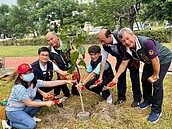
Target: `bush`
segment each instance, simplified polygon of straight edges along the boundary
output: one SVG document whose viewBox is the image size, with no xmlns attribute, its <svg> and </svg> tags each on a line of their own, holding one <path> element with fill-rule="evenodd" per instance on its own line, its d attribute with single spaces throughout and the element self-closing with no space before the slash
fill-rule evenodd
<svg viewBox="0 0 172 129">
<path fill-rule="evenodd" d="M 136 35 L 143 35 L 151 38 L 158 41 L 158 42 L 163 43 L 170 43 L 172 40 L 172 29 L 162 29 L 160 30 L 153 30 L 139 31 L 135 32 Z"/>
<path fill-rule="evenodd" d="M 137 35 L 141 35 L 149 37 L 154 39 L 160 42 L 161 43 L 170 43 L 172 40 L 172 29 L 162 29 L 160 30 L 151 30 L 139 31 L 133 32 Z M 14 45 L 18 46 L 21 45 L 19 46 L 32 45 L 42 45 L 46 46 L 47 44 L 45 37 L 40 37 L 38 38 L 21 39 L 13 39 L 2 41 L 0 41 L 0 45 L 3 46 L 9 46 Z M 87 35 L 87 37 L 85 43 L 86 44 L 98 44 L 100 43 L 98 37 L 98 35 L 96 34 L 94 35 Z"/>
</svg>

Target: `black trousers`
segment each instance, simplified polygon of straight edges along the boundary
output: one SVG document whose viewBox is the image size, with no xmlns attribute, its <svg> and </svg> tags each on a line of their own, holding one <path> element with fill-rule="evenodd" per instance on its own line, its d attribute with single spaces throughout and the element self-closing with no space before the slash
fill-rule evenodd
<svg viewBox="0 0 172 129">
<path fill-rule="evenodd" d="M 53 90 L 54 90 L 54 94 L 59 95 L 61 90 L 62 90 L 62 91 L 64 94 L 64 96 L 69 97 L 70 96 L 70 92 L 66 84 L 65 84 L 63 85 L 62 85 L 54 87 L 42 87 L 38 88 L 45 92 L 47 93 Z M 33 99 L 38 99 L 43 100 L 43 96 L 38 92 L 37 91 L 35 98 Z M 75 90 L 77 93 L 77 88 L 74 86 L 77 84 L 73 84 L 72 89 L 73 93 Z"/>
<path fill-rule="evenodd" d="M 64 85 L 57 86 L 54 90 L 54 94 L 59 95 L 61 90 L 62 90 L 62 91 L 64 95 L 64 96 L 69 97 L 70 95 L 70 91 L 66 84 L 62 84 Z M 75 82 L 72 86 L 71 93 L 74 94 L 79 94 L 77 88 L 76 89 L 76 84 Z M 75 66 L 79 75 L 80 78 L 80 74 L 78 66 L 77 65 Z M 77 80 L 79 84 L 79 82 L 81 80 Z M 58 78 L 58 80 L 60 80 L 59 77 Z M 56 75 L 58 76 L 58 74 Z"/>
<path fill-rule="evenodd" d="M 56 86 L 58 87 L 54 88 L 54 94 L 59 95 L 61 90 L 62 90 L 62 91 L 64 95 L 64 96 L 69 97 L 70 96 L 70 92 L 69 89 L 66 84 L 62 84 L 64 85 Z"/>
<path fill-rule="evenodd" d="M 132 61 L 131 59 L 127 67 L 130 71 L 130 76 L 132 84 L 133 98 L 136 101 L 140 101 L 142 97 L 142 96 L 140 88 L 139 72 L 139 69 L 136 69 L 135 66 L 131 66 Z M 117 89 L 118 93 L 118 100 L 122 100 L 126 99 L 126 86 L 127 88 L 126 83 L 126 69 L 120 76 L 118 79 Z M 117 58 L 117 61 L 115 69 L 117 71 L 122 61 L 122 59 Z"/>
<path fill-rule="evenodd" d="M 153 75 L 153 70 L 152 65 L 144 65 L 144 67 L 142 77 L 143 96 L 144 102 L 151 103 L 152 103 L 152 106 L 151 111 L 153 112 L 160 113 L 162 110 L 163 94 L 163 80 L 166 74 L 171 63 L 170 61 L 169 63 L 168 63 L 161 65 L 160 64 L 160 69 L 159 78 L 155 83 L 154 81 L 153 85 L 147 80 L 149 77 Z M 153 92 L 152 90 L 153 87 Z"/>
</svg>

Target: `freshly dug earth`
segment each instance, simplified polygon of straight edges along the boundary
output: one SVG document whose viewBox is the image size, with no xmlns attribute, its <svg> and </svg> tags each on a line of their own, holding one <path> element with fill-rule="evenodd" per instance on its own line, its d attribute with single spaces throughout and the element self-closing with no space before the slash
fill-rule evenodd
<svg viewBox="0 0 172 129">
<path fill-rule="evenodd" d="M 107 104 L 105 100 L 104 100 L 99 96 L 98 95 L 86 90 L 81 94 L 83 95 L 83 99 L 85 111 L 90 113 L 90 118 L 87 120 L 81 121 L 83 120 L 78 120 L 76 116 L 77 116 L 78 113 L 82 112 L 80 97 L 78 96 L 70 95 L 72 96 L 63 103 L 64 107 L 62 108 L 60 108 L 56 106 L 50 108 L 46 107 L 37 115 L 37 117 L 42 119 L 42 121 L 40 122 L 38 122 L 37 127 L 39 129 L 45 129 L 43 128 L 50 129 L 64 129 L 64 128 L 68 129 L 83 128 L 78 126 L 79 125 L 83 123 L 88 124 L 88 126 L 90 122 L 90 128 L 93 128 L 91 127 L 92 123 L 92 119 L 96 119 L 102 122 L 109 122 L 114 119 L 118 118 L 118 116 L 121 112 L 113 105 L 115 104 Z"/>
</svg>

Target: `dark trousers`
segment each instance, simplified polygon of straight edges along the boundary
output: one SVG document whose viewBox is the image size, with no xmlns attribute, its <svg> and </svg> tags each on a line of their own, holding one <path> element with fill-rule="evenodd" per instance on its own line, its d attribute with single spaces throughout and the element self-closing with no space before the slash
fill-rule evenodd
<svg viewBox="0 0 172 129">
<path fill-rule="evenodd" d="M 59 95 L 61 90 L 62 90 L 62 91 L 64 95 L 64 96 L 69 97 L 70 95 L 70 91 L 66 84 L 62 84 L 64 85 L 57 86 L 54 90 L 54 94 Z M 71 93 L 76 95 L 79 94 L 77 88 L 76 87 L 76 83 L 73 83 L 72 88 L 72 89 Z M 80 74 L 78 66 L 77 65 L 75 66 L 79 75 L 80 78 Z M 60 80 L 58 74 L 57 75 L 59 80 Z M 79 82 L 81 80 L 77 80 L 79 84 Z"/>
<path fill-rule="evenodd" d="M 54 94 L 59 95 L 61 90 L 62 90 L 62 91 L 64 95 L 64 96 L 69 97 L 70 96 L 70 92 L 66 84 L 62 84 L 64 85 L 57 86 L 54 90 Z"/>
<path fill-rule="evenodd" d="M 47 93 L 51 91 L 57 87 L 40 87 L 39 89 Z M 43 97 L 37 90 L 36 95 L 34 99 L 39 99 L 43 101 Z"/>
<path fill-rule="evenodd" d="M 70 92 L 66 84 L 62 85 L 54 87 L 40 87 L 39 89 L 47 93 L 53 90 L 54 88 L 54 93 L 55 95 L 59 95 L 61 90 L 62 90 L 62 91 L 64 94 L 64 96 L 69 97 L 70 96 Z M 38 92 L 37 91 L 35 98 L 33 99 L 38 99 L 43 100 L 43 96 Z M 77 84 L 73 84 L 72 89 L 74 92 L 76 90 L 77 92 L 77 88 L 74 86 Z"/>
<path fill-rule="evenodd" d="M 151 65 L 144 65 L 144 67 L 142 77 L 143 96 L 144 102 L 151 103 L 152 103 L 152 106 L 151 111 L 153 112 L 160 113 L 162 110 L 163 94 L 163 80 L 165 76 L 165 75 L 167 72 L 171 62 L 167 63 L 162 65 L 160 65 L 160 69 L 159 78 L 155 83 L 154 81 L 153 85 L 147 80 L 149 77 L 153 75 L 153 69 Z M 153 91 L 152 93 L 152 89 L 153 87 Z"/>
<path fill-rule="evenodd" d="M 131 60 L 128 65 L 127 67 L 130 71 L 130 75 L 132 84 L 133 98 L 136 101 L 140 101 L 142 97 L 140 87 L 139 72 L 139 68 L 137 69 L 132 65 L 131 67 L 132 60 Z M 126 83 L 126 69 L 120 76 L 118 79 L 117 89 L 118 91 L 118 100 L 122 100 L 126 99 L 126 86 L 127 88 Z M 117 58 L 117 61 L 115 69 L 117 71 L 122 61 L 122 59 Z"/>
<path fill-rule="evenodd" d="M 103 83 L 91 89 L 90 86 L 95 84 L 95 81 L 98 79 L 94 78 L 93 79 L 86 83 L 85 86 L 87 89 L 93 92 L 98 94 L 99 96 L 101 91 L 102 93 L 102 97 L 105 99 L 107 99 L 110 94 L 109 88 L 108 90 L 106 90 L 102 91 L 103 87 L 108 84 L 108 83 L 112 81 L 113 78 L 107 78 L 103 79 Z"/>
</svg>

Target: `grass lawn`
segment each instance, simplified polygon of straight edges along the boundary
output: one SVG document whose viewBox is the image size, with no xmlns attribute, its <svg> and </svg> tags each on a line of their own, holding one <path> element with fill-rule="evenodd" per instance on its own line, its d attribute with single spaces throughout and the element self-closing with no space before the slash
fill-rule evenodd
<svg viewBox="0 0 172 129">
<path fill-rule="evenodd" d="M 30 57 L 37 56 L 37 52 L 40 47 L 43 47 L 41 46 L 1 46 L 0 49 L 0 57 Z M 170 49 L 172 50 L 172 42 L 170 43 L 163 43 L 163 45 L 164 45 Z M 84 46 L 86 50 L 86 55 L 88 52 L 87 53 L 88 48 L 91 44 L 87 45 L 84 45 Z M 101 46 L 100 43 L 99 45 Z"/>
<path fill-rule="evenodd" d="M 171 105 L 172 97 L 172 84 L 171 82 L 172 76 L 166 76 L 164 82 L 164 96 L 162 116 L 159 121 L 155 124 L 150 124 L 152 123 L 147 122 L 147 118 L 150 112 L 150 107 L 144 110 L 141 110 L 137 108 L 131 108 L 130 106 L 133 100 L 131 85 L 130 79 L 127 79 L 127 91 L 126 95 L 128 100 L 122 104 L 118 106 L 108 104 L 99 96 L 87 90 L 82 92 L 85 111 L 92 113 L 90 117 L 87 121 L 81 121 L 75 118 L 77 113 L 82 111 L 81 108 L 80 100 L 79 96 L 71 96 L 67 101 L 63 103 L 65 107 L 62 109 L 55 106 L 49 108 L 45 106 L 37 115 L 37 117 L 42 119 L 42 121 L 37 123 L 37 129 L 62 129 L 66 128 L 71 129 L 170 129 L 172 126 L 172 103 Z M 1 96 L 0 100 L 5 100 L 8 96 L 13 86 L 13 81 L 11 82 L 0 81 L 0 92 Z M 112 87 L 111 92 L 113 97 L 113 101 L 117 99 L 117 87 Z M 83 69 L 81 69 L 82 76 L 84 73 Z M 129 78 L 129 73 L 126 77 Z M 1 129 L 1 124 L 0 128 Z"/>
<path fill-rule="evenodd" d="M 147 122 L 147 118 L 149 114 L 151 109 L 150 107 L 144 110 L 141 110 L 137 108 L 131 108 L 130 106 L 133 100 L 131 84 L 129 73 L 127 73 L 127 90 L 126 94 L 127 98 L 127 101 L 120 105 L 116 106 L 113 104 L 108 104 L 99 96 L 87 90 L 82 92 L 85 111 L 89 111 L 91 115 L 89 119 L 85 121 L 81 121 L 76 118 L 76 114 L 82 111 L 81 106 L 80 100 L 79 96 L 75 96 L 71 95 L 69 99 L 64 102 L 64 108 L 60 108 L 56 106 L 50 107 L 51 108 L 45 107 L 37 114 L 37 117 L 42 119 L 42 121 L 37 123 L 37 129 L 65 129 L 63 128 L 70 129 L 170 129 L 172 126 L 172 86 L 171 79 L 172 81 L 172 76 L 166 76 L 164 80 L 164 94 L 163 107 L 162 116 L 158 122 L 154 124 Z M 42 46 L 21 46 L 11 47 L 1 46 L 0 49 L 1 55 L 2 57 L 35 56 L 37 55 L 37 50 Z M 10 82 L 0 80 L 0 101 L 7 100 L 8 97 L 14 84 L 14 80 L 8 81 Z M 114 102 L 117 98 L 117 87 L 115 86 L 110 90 L 113 97 Z M 172 43 L 163 44 L 172 50 Z M 84 76 L 84 69 L 81 69 L 81 75 Z M 86 51 L 89 46 L 90 45 L 86 45 Z M 68 76 L 69 79 L 72 76 Z M 2 128 L 0 123 L 0 129 Z"/>
</svg>

